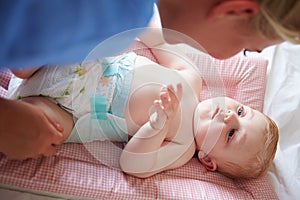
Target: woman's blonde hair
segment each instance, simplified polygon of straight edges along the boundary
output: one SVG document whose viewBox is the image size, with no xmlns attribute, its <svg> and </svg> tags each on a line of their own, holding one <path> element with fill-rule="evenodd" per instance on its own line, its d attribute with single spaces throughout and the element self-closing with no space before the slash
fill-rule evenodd
<svg viewBox="0 0 300 200">
<path fill-rule="evenodd" d="M 300 10 L 300 0 L 287 0 L 289 1 L 281 0 L 255 0 L 260 6 L 260 11 L 251 21 L 251 22 L 255 29 L 263 36 L 270 39 L 280 39 L 284 40 L 289 41 L 296 44 L 300 44 L 300 20 L 299 16 Z"/>
<path fill-rule="evenodd" d="M 231 178 L 242 178 L 246 179 L 257 178 L 266 174 L 274 159 L 277 147 L 279 136 L 279 132 L 278 128 L 276 124 L 272 119 L 265 115 L 264 115 L 268 124 L 265 136 L 265 142 L 262 150 L 260 151 L 245 163 L 241 163 L 225 162 L 220 166 L 218 166 L 218 171 L 227 176 Z"/>
</svg>

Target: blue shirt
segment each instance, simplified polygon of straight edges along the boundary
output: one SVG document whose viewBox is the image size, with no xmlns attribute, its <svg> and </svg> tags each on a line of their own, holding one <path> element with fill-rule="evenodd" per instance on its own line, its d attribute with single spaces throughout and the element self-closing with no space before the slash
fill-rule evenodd
<svg viewBox="0 0 300 200">
<path fill-rule="evenodd" d="M 146 27 L 153 13 L 153 5 L 156 0 L 1 0 L 0 5 L 0 68 L 6 67 L 10 68 L 40 66 L 46 64 L 66 64 L 82 62 L 97 45 L 101 47 L 99 53 L 95 57 L 111 56 L 119 52 L 129 46 L 137 35 Z"/>
</svg>

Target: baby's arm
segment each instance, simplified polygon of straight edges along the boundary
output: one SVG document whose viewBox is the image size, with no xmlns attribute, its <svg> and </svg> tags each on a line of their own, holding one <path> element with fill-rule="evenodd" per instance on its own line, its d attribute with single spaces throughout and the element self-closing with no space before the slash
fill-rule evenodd
<svg viewBox="0 0 300 200">
<path fill-rule="evenodd" d="M 140 128 L 138 132 L 133 136 L 123 150 L 120 160 L 120 164 L 123 171 L 129 174 L 139 177 L 147 177 L 155 174 L 178 165 L 178 153 L 184 154 L 179 144 L 168 141 L 165 140 L 169 132 L 170 124 L 174 118 L 178 109 L 182 93 L 182 87 L 180 83 L 177 87 L 177 92 L 170 86 L 162 90 L 160 96 L 160 100 L 154 102 L 153 104 L 157 117 L 150 117 L 150 120 Z"/>
<path fill-rule="evenodd" d="M 168 44 L 165 40 L 165 36 L 168 40 L 177 40 L 175 41 L 183 43 L 182 38 L 187 36 L 182 37 L 177 32 L 170 30 L 162 28 L 159 18 L 158 14 L 158 10 L 155 10 L 154 15 L 151 20 L 146 30 L 140 35 L 138 39 L 151 49 L 152 52 L 160 65 L 170 68 L 179 70 L 185 68 L 190 64 L 184 60 L 183 54 L 181 52 L 182 50 L 179 51 L 179 47 L 175 45 Z M 185 43 L 189 43 L 187 40 Z"/>
<path fill-rule="evenodd" d="M 184 69 L 185 69 L 188 64 L 177 46 L 166 43 L 163 37 L 162 31 L 161 28 L 154 28 L 150 27 L 142 34 L 141 34 L 139 38 L 141 42 L 143 42 L 146 46 L 150 48 L 155 57 L 159 64 L 165 67 L 166 67 L 179 70 Z"/>
</svg>

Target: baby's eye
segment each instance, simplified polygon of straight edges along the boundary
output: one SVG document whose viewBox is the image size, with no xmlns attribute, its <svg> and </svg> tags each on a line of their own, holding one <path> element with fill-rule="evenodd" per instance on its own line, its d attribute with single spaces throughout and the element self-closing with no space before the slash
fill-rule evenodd
<svg viewBox="0 0 300 200">
<path fill-rule="evenodd" d="M 232 128 L 228 134 L 228 140 L 227 138 L 228 141 L 234 136 L 235 132 L 234 128 L 233 130 Z"/>
<path fill-rule="evenodd" d="M 241 106 L 238 110 L 237 114 L 239 115 L 237 116 L 241 116 L 243 114 L 244 110 L 243 106 L 242 108 Z"/>
</svg>

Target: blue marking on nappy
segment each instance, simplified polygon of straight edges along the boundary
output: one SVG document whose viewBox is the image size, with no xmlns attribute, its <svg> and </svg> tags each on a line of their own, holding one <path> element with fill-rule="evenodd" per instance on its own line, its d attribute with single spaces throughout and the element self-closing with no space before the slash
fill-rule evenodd
<svg viewBox="0 0 300 200">
<path fill-rule="evenodd" d="M 90 97 L 91 113 L 91 118 L 94 119 L 106 120 L 107 118 L 106 112 L 107 113 L 106 109 L 107 105 L 106 96 L 102 96 L 98 94 L 95 94 Z"/>
<path fill-rule="evenodd" d="M 114 62 L 109 62 L 105 60 L 100 64 L 102 64 L 103 76 L 107 76 L 105 77 L 110 76 L 117 75 L 119 70 L 118 67 L 119 69 L 118 65 L 114 64 Z"/>
</svg>

